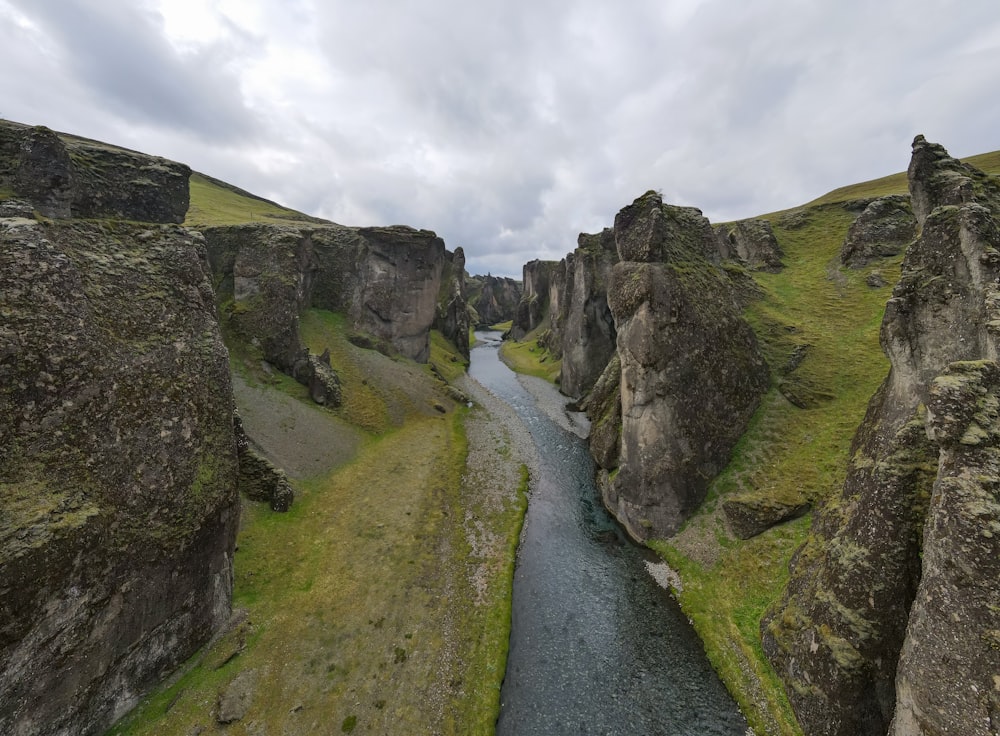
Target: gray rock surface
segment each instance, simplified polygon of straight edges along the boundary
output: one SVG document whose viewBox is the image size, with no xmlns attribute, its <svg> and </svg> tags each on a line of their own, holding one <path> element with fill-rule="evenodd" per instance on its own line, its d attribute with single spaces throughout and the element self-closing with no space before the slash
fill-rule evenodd
<svg viewBox="0 0 1000 736">
<path fill-rule="evenodd" d="M 917 222 L 910 205 L 909 196 L 895 195 L 876 199 L 869 204 L 850 226 L 841 250 L 841 260 L 843 264 L 855 268 L 860 268 L 877 259 L 898 255 L 916 237 Z"/>
<path fill-rule="evenodd" d="M 29 200 L 42 215 L 53 218 L 109 218 L 158 223 L 183 223 L 189 206 L 189 167 L 175 162 L 73 136 L 57 134 L 44 127 L 29 127 L 7 121 L 0 121 L 0 187 L 9 186 L 17 196 Z"/>
<path fill-rule="evenodd" d="M 522 295 L 521 283 L 511 278 L 488 275 L 484 276 L 474 276 L 469 281 L 473 286 L 468 295 L 468 302 L 475 310 L 477 317 L 477 327 L 487 328 L 493 325 L 513 320 Z"/>
<path fill-rule="evenodd" d="M 232 558 L 238 521 L 237 462 L 228 356 L 219 332 L 204 245 L 199 235 L 179 227 L 61 220 L 46 224 L 0 219 L 0 517 L 0 732 L 28 736 L 59 733 L 98 734 L 137 703 L 146 690 L 200 647 L 229 616 L 232 585 Z"/>
<path fill-rule="evenodd" d="M 753 271 L 779 272 L 783 267 L 781 260 L 783 254 L 775 236 L 770 221 L 761 219 L 749 219 L 727 224 L 718 225 L 713 228 L 718 241 L 719 254 L 723 260 L 737 260 Z"/>
<path fill-rule="evenodd" d="M 706 254 L 714 252 L 715 238 L 709 223 L 697 210 L 664 205 L 656 192 L 649 192 L 621 211 L 615 221 L 615 237 L 621 262 L 614 266 L 607 294 L 617 330 L 617 351 L 621 364 L 620 388 L 621 412 L 620 452 L 616 472 L 610 473 L 602 488 L 605 503 L 636 539 L 670 536 L 701 503 L 709 483 L 728 461 L 730 452 L 749 421 L 769 383 L 768 368 L 760 354 L 754 334 L 742 317 L 737 298 L 725 272 L 711 263 Z"/>
</svg>

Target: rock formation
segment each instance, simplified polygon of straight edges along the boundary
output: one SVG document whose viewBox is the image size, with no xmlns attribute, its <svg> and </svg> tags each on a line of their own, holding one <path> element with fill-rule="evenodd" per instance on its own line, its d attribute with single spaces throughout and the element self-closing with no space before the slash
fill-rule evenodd
<svg viewBox="0 0 1000 736">
<path fill-rule="evenodd" d="M 809 541 L 794 557 L 787 592 L 762 623 L 763 647 L 782 679 L 804 733 L 848 736 L 960 733 L 981 736 L 998 733 L 996 630 L 1000 632 L 1000 608 L 996 605 L 998 490 L 996 455 L 997 327 L 1000 323 L 1000 189 L 993 179 L 949 157 L 943 147 L 915 138 L 908 182 L 921 235 L 906 252 L 901 277 L 886 308 L 880 341 L 891 362 L 891 372 L 873 398 L 852 445 L 852 456 L 842 494 L 817 512 Z"/>
<path fill-rule="evenodd" d="M 0 220 L 0 574 L 0 732 L 28 736 L 59 733 L 98 734 L 137 703 L 144 692 L 201 646 L 230 615 L 232 557 L 238 520 L 237 459 L 228 358 L 218 327 L 204 244 L 199 234 L 174 226 L 60 220 L 45 224 L 22 219 Z"/>
<path fill-rule="evenodd" d="M 664 205 L 656 192 L 648 192 L 616 215 L 614 237 L 620 262 L 612 267 L 608 299 L 617 332 L 617 354 L 621 368 L 617 379 L 605 370 L 593 392 L 605 395 L 605 402 L 589 398 L 585 403 L 597 419 L 595 456 L 602 469 L 601 482 L 605 503 L 636 539 L 671 535 L 702 501 L 710 480 L 727 464 L 732 447 L 743 432 L 769 382 L 769 374 L 749 325 L 742 318 L 737 296 L 725 272 L 711 263 L 717 245 L 710 224 L 697 210 Z M 612 457 L 609 418 L 621 412 L 617 459 Z"/>
<path fill-rule="evenodd" d="M 782 253 L 769 221 L 761 219 L 750 219 L 719 225 L 713 227 L 718 243 L 719 254 L 722 259 L 739 261 L 749 269 L 755 271 L 778 272 L 783 266 L 781 261 Z"/>
<path fill-rule="evenodd" d="M 452 333 L 445 334 L 460 349 L 468 350 L 468 320 L 460 278 L 464 271 L 464 255 L 448 253 L 435 233 L 405 227 L 353 228 L 336 225 L 298 227 L 260 224 L 208 228 L 204 232 L 227 323 L 242 340 L 259 344 L 264 358 L 307 385 L 315 385 L 316 375 L 329 390 L 316 389 L 326 403 L 339 403 L 334 376 L 300 344 L 297 319 L 304 309 L 314 307 L 347 314 L 351 330 L 373 336 L 372 346 L 422 362 L 429 358 L 429 333 L 436 320 Z"/>
<path fill-rule="evenodd" d="M 514 339 L 519 340 L 542 324 L 551 311 L 558 311 L 558 304 L 554 308 L 550 296 L 550 285 L 554 272 L 560 268 L 560 262 L 533 260 L 524 265 L 522 271 L 523 275 L 522 279 L 523 291 L 515 313 L 511 332 Z"/>
<path fill-rule="evenodd" d="M 0 188 L 9 187 L 17 197 L 26 198 L 43 216 L 55 218 L 110 218 L 159 223 L 183 223 L 189 206 L 188 181 L 191 171 L 186 165 L 72 136 L 60 136 L 43 127 L 29 127 L 4 121 L 0 126 Z"/>
<path fill-rule="evenodd" d="M 472 328 L 472 316 L 466 298 L 465 275 L 465 257 L 463 248 L 459 247 L 452 253 L 445 250 L 440 291 L 437 301 L 436 315 L 432 326 L 452 341 L 460 355 L 468 362 L 470 355 L 470 344 L 469 335 Z"/>
<path fill-rule="evenodd" d="M 522 295 L 521 284 L 513 278 L 488 276 L 475 276 L 469 279 L 468 304 L 474 308 L 477 316 L 477 327 L 486 328 L 493 325 L 513 320 Z"/>
<path fill-rule="evenodd" d="M 558 318 L 553 319 L 550 346 L 554 346 L 562 359 L 560 382 L 561 391 L 571 397 L 580 398 L 588 392 L 603 372 L 616 348 L 616 333 L 614 321 L 608 302 L 608 290 L 612 269 L 618 258 L 613 230 L 609 228 L 598 234 L 579 234 L 577 249 L 564 259 L 562 268 L 556 272 L 561 278 L 557 288 L 564 296 L 560 299 Z"/>
<path fill-rule="evenodd" d="M 916 235 L 917 223 L 910 205 L 909 197 L 895 195 L 875 199 L 870 203 L 851 225 L 841 250 L 841 262 L 853 268 L 861 268 L 875 259 L 899 255 Z"/>
</svg>

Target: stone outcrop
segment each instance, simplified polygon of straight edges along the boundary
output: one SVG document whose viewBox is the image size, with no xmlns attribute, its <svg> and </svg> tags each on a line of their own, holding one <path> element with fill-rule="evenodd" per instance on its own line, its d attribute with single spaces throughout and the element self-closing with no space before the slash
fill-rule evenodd
<svg viewBox="0 0 1000 736">
<path fill-rule="evenodd" d="M 916 137 L 909 172 L 910 190 L 921 233 L 905 254 L 901 277 L 886 308 L 880 339 L 892 368 L 873 399 L 853 442 L 849 467 L 842 494 L 817 512 L 809 542 L 795 555 L 786 594 L 762 622 L 763 647 L 781 677 L 804 733 L 848 736 L 963 733 L 977 736 L 997 733 L 997 644 L 990 638 L 1000 627 L 995 594 L 997 547 L 992 530 L 997 523 L 996 409 L 997 337 L 1000 321 L 1000 189 L 994 180 L 951 158 L 943 148 Z"/>
<path fill-rule="evenodd" d="M 0 120 L 0 188 L 9 187 L 16 196 L 26 199 L 44 216 L 54 218 L 110 218 L 159 223 L 183 223 L 189 206 L 189 179 L 191 171 L 186 165 L 72 136 L 59 135 L 43 127 L 29 127 Z"/>
<path fill-rule="evenodd" d="M 287 512 L 294 502 L 294 491 L 285 473 L 270 462 L 250 441 L 244 430 L 241 419 L 238 414 L 233 416 L 237 443 L 239 466 L 238 486 L 241 493 L 251 500 L 268 503 L 275 512 Z"/>
<path fill-rule="evenodd" d="M 558 312 L 558 304 L 553 305 L 550 293 L 550 285 L 554 274 L 560 267 L 560 262 L 533 260 L 524 265 L 522 271 L 522 295 L 515 312 L 511 334 L 514 339 L 519 340 L 532 331 L 539 327 L 550 312 Z"/>
<path fill-rule="evenodd" d="M 808 502 L 794 503 L 787 503 L 765 496 L 748 494 L 741 496 L 732 496 L 722 503 L 722 507 L 734 535 L 740 539 L 749 539 L 777 525 L 804 516 L 812 507 Z"/>
<path fill-rule="evenodd" d="M 898 195 L 877 198 L 867 205 L 863 211 L 850 226 L 841 250 L 841 260 L 843 264 L 853 268 L 860 268 L 877 259 L 894 256 L 902 252 L 916 235 L 917 223 L 909 202 L 909 197 Z"/>
<path fill-rule="evenodd" d="M 717 243 L 710 224 L 698 210 L 664 205 L 656 192 L 648 192 L 616 215 L 614 235 L 620 262 L 613 267 L 607 295 L 617 332 L 617 352 L 620 362 L 620 444 L 616 467 L 602 474 L 602 491 L 606 505 L 638 540 L 671 535 L 701 502 L 711 479 L 721 471 L 769 384 L 769 373 L 749 325 L 743 320 L 735 291 L 725 271 L 710 262 Z M 614 402 L 594 402 L 600 413 L 614 412 Z M 614 384 L 612 376 L 601 376 L 602 387 Z"/>
<path fill-rule="evenodd" d="M 608 302 L 608 288 L 612 269 L 618 258 L 613 230 L 609 228 L 598 234 L 579 234 L 577 249 L 568 255 L 557 273 L 562 277 L 558 287 L 562 296 L 559 302 L 558 318 L 552 321 L 552 335 L 549 340 L 550 345 L 555 345 L 562 359 L 560 378 L 560 390 L 568 396 L 579 398 L 587 393 L 601 375 L 615 351 L 617 336 L 613 317 Z"/>
<path fill-rule="evenodd" d="M 237 458 L 228 357 L 219 331 L 204 244 L 199 234 L 174 226 L 62 220 L 44 223 L 0 219 L 0 524 L 0 732 L 25 736 L 60 733 L 99 734 L 134 705 L 145 691 L 199 648 L 230 616 L 232 558 L 238 521 Z"/>
<path fill-rule="evenodd" d="M 750 270 L 755 271 L 777 272 L 784 268 L 781 259 L 783 254 L 775 236 L 770 221 L 762 219 L 749 219 L 726 224 L 716 225 L 713 229 L 717 239 L 719 256 L 724 260 L 732 260 L 740 262 Z"/>
<path fill-rule="evenodd" d="M 465 269 L 465 257 L 463 248 L 459 247 L 453 253 L 445 251 L 440 291 L 437 302 L 437 309 L 433 327 L 451 340 L 459 353 L 466 362 L 470 359 L 470 344 L 469 335 L 472 328 L 473 320 L 466 298 Z"/>
<path fill-rule="evenodd" d="M 303 310 L 313 307 L 346 314 L 350 330 L 372 336 L 365 344 L 421 362 L 428 361 L 430 330 L 436 323 L 446 331 L 445 336 L 467 352 L 469 322 L 460 278 L 464 271 L 464 255 L 447 253 L 442 240 L 429 231 L 398 226 L 383 228 L 352 228 L 336 225 L 299 227 L 259 224 L 210 228 L 204 231 L 226 323 L 244 342 L 258 344 L 265 359 L 317 392 L 320 403 L 339 404 L 339 389 L 329 363 L 308 354 L 298 335 L 298 319 Z"/>
<path fill-rule="evenodd" d="M 511 278 L 487 275 L 485 276 L 474 276 L 468 281 L 471 287 L 468 294 L 468 303 L 476 312 L 476 327 L 487 328 L 493 325 L 513 320 L 522 295 L 521 283 Z"/>
</svg>

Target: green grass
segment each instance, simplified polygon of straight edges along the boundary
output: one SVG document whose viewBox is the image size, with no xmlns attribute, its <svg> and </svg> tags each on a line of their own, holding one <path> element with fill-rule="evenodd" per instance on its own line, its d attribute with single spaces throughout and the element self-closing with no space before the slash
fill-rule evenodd
<svg viewBox="0 0 1000 736">
<path fill-rule="evenodd" d="M 242 224 L 252 222 L 299 225 L 316 220 L 296 211 L 265 200 L 242 194 L 237 190 L 226 187 L 198 173 L 193 173 L 190 179 L 190 205 L 184 225 L 192 227 L 201 227 Z"/>
<path fill-rule="evenodd" d="M 258 683 L 248 721 L 266 725 L 268 732 L 322 732 L 329 724 L 353 721 L 361 732 L 400 733 L 490 734 L 497 716 L 509 628 L 510 592 L 516 542 L 525 504 L 524 484 L 501 509 L 484 509 L 466 494 L 462 481 L 465 457 L 464 412 L 444 416 L 409 419 L 403 427 L 370 439 L 354 462 L 299 486 L 297 501 L 288 514 L 274 514 L 263 504 L 247 505 L 235 563 L 236 587 L 233 605 L 247 609 L 249 622 L 192 662 L 187 673 L 113 730 L 113 734 L 187 734 L 198 725 L 212 725 L 211 710 L 218 693 L 241 671 L 256 670 Z M 478 601 L 467 571 L 473 557 L 465 526 L 466 512 L 474 507 L 483 514 L 480 519 L 507 539 L 501 558 L 494 561 L 485 598 Z M 243 722 L 226 729 L 231 734 L 247 733 Z"/>
<path fill-rule="evenodd" d="M 558 383 L 561 367 L 561 360 L 556 360 L 546 348 L 538 343 L 538 338 L 541 328 L 526 335 L 521 341 L 505 340 L 500 347 L 500 357 L 510 368 L 516 372 L 539 377 L 554 384 Z"/>
</svg>

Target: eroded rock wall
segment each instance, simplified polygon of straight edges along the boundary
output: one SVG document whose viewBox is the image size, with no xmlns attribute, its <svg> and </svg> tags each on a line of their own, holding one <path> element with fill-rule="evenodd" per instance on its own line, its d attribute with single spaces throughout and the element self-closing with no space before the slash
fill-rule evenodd
<svg viewBox="0 0 1000 736">
<path fill-rule="evenodd" d="M 523 292 L 515 313 L 512 329 L 512 336 L 518 340 L 541 325 L 543 321 L 553 310 L 550 297 L 550 287 L 553 275 L 560 267 L 560 262 L 552 261 L 533 260 L 524 265 L 522 271 Z"/>
<path fill-rule="evenodd" d="M 98 734 L 137 703 L 143 693 L 193 653 L 229 618 L 232 584 L 232 557 L 238 520 L 237 457 L 228 357 L 219 332 L 204 245 L 199 235 L 179 227 L 67 220 L 47 224 L 0 218 L 0 576 L 0 732 L 20 736 L 63 733 Z"/>
<path fill-rule="evenodd" d="M 736 292 L 725 273 L 706 257 L 715 251 L 715 236 L 708 221 L 695 209 L 666 206 L 655 192 L 648 192 L 618 214 L 613 231 L 620 261 L 613 268 L 607 294 L 617 333 L 617 352 L 620 363 L 620 451 L 616 471 L 608 474 L 602 488 L 605 503 L 636 539 L 672 535 L 703 500 L 710 480 L 721 471 L 769 384 L 769 373 L 749 325 L 742 318 Z M 606 386 L 614 379 L 601 377 Z"/>
<path fill-rule="evenodd" d="M 469 304 L 475 309 L 478 319 L 477 326 L 485 328 L 497 324 L 513 320 L 522 295 L 521 283 L 511 278 L 488 276 L 474 276 L 471 280 L 477 284 L 475 294 L 469 293 Z"/>
<path fill-rule="evenodd" d="M 443 241 L 432 232 L 400 226 L 380 228 L 351 228 L 337 225 L 300 227 L 254 224 L 205 229 L 205 235 L 226 318 L 244 340 L 260 342 L 265 359 L 294 376 L 304 355 L 298 334 L 298 319 L 304 308 L 315 307 L 347 314 L 351 330 L 374 336 L 377 346 L 423 363 L 429 358 L 429 335 L 441 308 L 441 326 L 454 332 L 445 335 L 458 346 L 468 345 L 468 322 L 460 278 L 464 269 L 451 267 L 454 255 L 446 252 Z"/>
<path fill-rule="evenodd" d="M 598 234 L 579 234 L 577 249 L 566 257 L 563 268 L 565 294 L 559 304 L 559 319 L 555 321 L 553 342 L 559 345 L 562 362 L 560 378 L 560 390 L 567 395 L 579 399 L 591 389 L 604 370 L 616 349 L 616 333 L 614 321 L 608 302 L 608 285 L 611 279 L 611 271 L 618 258 L 613 231 L 609 228 Z"/>
<path fill-rule="evenodd" d="M 994 542 L 985 534 L 997 518 L 992 415 L 1000 299 L 1000 189 L 992 179 L 951 158 L 942 147 L 916 137 L 909 174 L 914 213 L 923 229 L 904 259 L 901 278 L 887 305 L 881 333 L 881 343 L 892 364 L 889 375 L 872 400 L 854 441 L 843 493 L 817 513 L 809 540 L 794 558 L 787 592 L 762 623 L 764 648 L 782 679 L 804 733 L 846 736 L 885 734 L 896 717 L 893 734 L 997 734 L 995 679 L 1000 661 L 987 633 L 997 629 L 997 606 L 981 602 L 996 595 L 978 581 L 996 577 Z M 962 680 L 954 693 L 944 687 L 942 666 Z M 949 366 L 957 361 L 975 361 L 976 369 Z"/>
<path fill-rule="evenodd" d="M 44 216 L 54 218 L 114 218 L 136 221 L 164 223 L 183 223 L 189 206 L 189 167 L 183 164 L 77 137 L 57 134 L 42 126 L 30 127 L 0 120 L 0 187 L 9 186 L 15 195 L 26 199 Z"/>
</svg>

